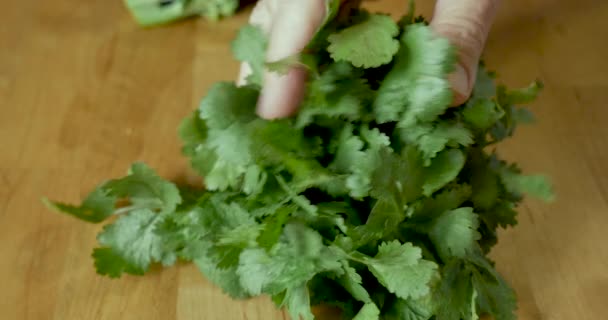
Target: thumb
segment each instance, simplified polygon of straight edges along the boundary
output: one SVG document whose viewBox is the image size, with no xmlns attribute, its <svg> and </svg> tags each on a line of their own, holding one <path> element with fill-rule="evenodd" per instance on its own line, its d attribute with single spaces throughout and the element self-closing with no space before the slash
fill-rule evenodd
<svg viewBox="0 0 608 320">
<path fill-rule="evenodd" d="M 439 35 L 447 38 L 458 50 L 458 62 L 454 71 L 449 78 L 454 94 L 453 105 L 459 105 L 466 101 L 470 95 L 474 85 L 479 61 L 500 1 L 496 0 L 438 0 L 435 9 L 431 26 Z"/>
<path fill-rule="evenodd" d="M 280 2 L 272 18 L 272 25 L 270 29 L 269 42 L 266 59 L 268 61 L 276 61 L 301 52 L 312 39 L 317 30 L 322 24 L 326 14 L 326 0 L 291 0 Z M 297 67 L 293 67 L 285 74 L 280 74 L 269 72 L 265 72 L 263 87 L 258 104 L 258 114 L 263 118 L 269 119 L 285 117 L 294 113 L 304 94 L 306 74 L 304 69 Z"/>
</svg>

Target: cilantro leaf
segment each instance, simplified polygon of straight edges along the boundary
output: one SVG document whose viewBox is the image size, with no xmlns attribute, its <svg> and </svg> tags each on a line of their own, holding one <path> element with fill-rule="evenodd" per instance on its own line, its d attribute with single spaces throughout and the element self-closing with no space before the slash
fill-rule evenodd
<svg viewBox="0 0 608 320">
<path fill-rule="evenodd" d="M 316 77 L 308 84 L 307 93 L 298 112 L 296 123 L 296 128 L 302 128 L 318 120 L 325 118 L 332 119 L 338 118 L 353 121 L 359 119 L 362 115 L 362 107 L 367 101 L 372 99 L 373 93 L 368 84 L 365 80 L 360 77 L 364 74 L 359 70 L 355 69 L 352 65 L 344 62 L 338 62 L 331 64 L 323 69 L 320 75 Z"/>
<path fill-rule="evenodd" d="M 372 190 L 371 194 L 374 198 L 381 199 L 389 199 L 395 203 L 398 208 L 405 209 L 406 205 L 422 195 L 422 186 L 424 183 L 424 176 L 422 160 L 418 151 L 414 148 L 408 148 L 404 149 L 400 157 L 386 148 L 382 148 L 379 153 L 381 161 L 375 169 L 372 179 Z"/>
<path fill-rule="evenodd" d="M 476 254 L 469 256 L 472 273 L 472 283 L 477 295 L 477 302 L 481 312 L 491 314 L 496 320 L 512 320 L 516 319 L 515 311 L 517 308 L 517 303 L 515 293 L 485 257 Z"/>
<path fill-rule="evenodd" d="M 410 243 L 401 244 L 397 241 L 383 242 L 378 249 L 378 253 L 374 258 L 370 258 L 365 261 L 370 270 L 383 286 L 402 299 L 413 298 L 418 298 L 430 292 L 429 283 L 437 270 L 437 266 L 432 262 L 426 260 L 422 260 L 421 250 Z"/>
<path fill-rule="evenodd" d="M 390 143 L 388 137 L 379 131 L 366 128 L 362 128 L 362 137 L 353 135 L 353 126 L 346 125 L 342 130 L 335 144 L 336 151 L 334 160 L 330 166 L 333 171 L 344 174 L 348 174 L 346 181 L 346 185 L 349 190 L 350 195 L 354 198 L 362 198 L 368 195 L 372 187 L 372 176 L 374 172 L 380 164 L 380 160 L 379 153 L 380 149 L 388 147 Z"/>
<path fill-rule="evenodd" d="M 242 176 L 247 172 L 248 166 L 253 165 L 253 158 L 250 151 L 251 142 L 246 125 L 255 118 L 253 106 L 257 100 L 258 92 L 248 87 L 237 87 L 233 84 L 222 82 L 214 85 L 199 107 L 200 117 L 205 123 L 207 129 L 205 142 L 197 145 L 195 153 L 191 158 L 193 167 L 204 176 L 207 189 L 220 191 L 239 186 Z"/>
<path fill-rule="evenodd" d="M 496 74 L 488 70 L 484 62 L 482 60 L 478 66 L 477 70 L 476 79 L 472 92 L 471 96 L 466 104 L 470 102 L 475 102 L 479 100 L 488 99 L 492 99 L 496 97 L 497 93 L 497 87 L 495 83 Z"/>
<path fill-rule="evenodd" d="M 184 154 L 191 157 L 195 155 L 197 151 L 198 146 L 204 143 L 207 138 L 207 127 L 204 121 L 200 117 L 199 110 L 194 110 L 192 114 L 184 118 L 181 122 L 178 128 L 178 132 L 179 136 L 183 143 L 182 152 Z"/>
<path fill-rule="evenodd" d="M 504 200 L 499 200 L 495 206 L 480 215 L 480 217 L 485 223 L 494 228 L 497 226 L 506 227 L 515 225 L 517 222 L 516 218 L 517 212 L 515 209 L 515 205 L 509 202 Z"/>
<path fill-rule="evenodd" d="M 283 230 L 283 226 L 285 225 L 288 220 L 290 215 L 295 212 L 296 209 L 292 206 L 278 208 L 277 213 L 266 219 L 264 228 L 260 234 L 257 239 L 258 245 L 270 251 L 279 240 Z"/>
<path fill-rule="evenodd" d="M 371 196 L 379 200 L 374 204 L 365 225 L 356 227 L 355 237 L 359 245 L 380 239 L 385 235 L 392 235 L 398 228 L 400 223 L 407 216 L 405 211 L 409 204 L 422 195 L 422 186 L 424 178 L 424 173 L 419 153 L 413 148 L 404 149 L 401 158 L 385 148 L 379 151 L 378 155 L 381 160 L 375 169 L 372 178 L 372 187 Z"/>
<path fill-rule="evenodd" d="M 124 213 L 139 209 L 149 209 L 155 211 L 171 212 L 183 201 L 178 189 L 174 184 L 164 180 L 145 164 L 137 162 L 132 165 L 127 176 L 119 179 L 112 179 L 101 184 L 88 195 L 79 206 L 42 199 L 46 206 L 54 210 L 68 214 L 85 221 L 93 223 L 99 223 L 114 214 Z M 119 199 L 127 199 L 130 203 L 127 207 L 115 208 Z"/>
<path fill-rule="evenodd" d="M 453 259 L 447 262 L 442 271 L 443 278 L 438 288 L 434 294 L 434 299 L 441 302 L 437 304 L 436 314 L 438 319 L 455 320 L 468 319 L 472 319 L 471 310 L 471 297 L 474 289 L 472 283 L 470 270 L 462 260 Z"/>
<path fill-rule="evenodd" d="M 412 205 L 412 210 L 410 219 L 407 222 L 408 225 L 414 225 L 425 233 L 429 231 L 427 225 L 442 214 L 448 211 L 458 208 L 471 197 L 471 188 L 467 185 L 454 185 L 456 186 L 447 187 L 433 197 L 426 198 Z"/>
<path fill-rule="evenodd" d="M 175 253 L 163 251 L 163 239 L 154 232 L 155 228 L 167 215 L 156 213 L 148 209 L 138 209 L 120 217 L 115 223 L 105 226 L 103 230 L 98 236 L 98 240 L 103 246 L 111 248 L 113 253 L 120 256 L 124 261 L 134 269 L 142 273 L 148 270 L 151 263 L 157 262 L 161 262 L 165 265 L 172 265 L 176 259 Z"/>
<path fill-rule="evenodd" d="M 292 319 L 313 320 L 314 316 L 310 308 L 310 296 L 306 287 L 304 283 L 300 285 L 296 285 L 287 289 L 284 300 L 282 305 L 286 307 Z"/>
<path fill-rule="evenodd" d="M 166 181 L 160 177 L 149 167 L 142 163 L 135 163 L 131 167 L 127 176 L 123 178 L 108 181 L 104 186 L 113 196 L 121 198 L 128 198 L 132 205 L 136 207 L 156 209 L 168 212 L 174 211 L 177 206 L 182 200 L 178 188 L 172 183 Z"/>
<path fill-rule="evenodd" d="M 232 51 L 236 59 L 242 62 L 246 62 L 252 70 L 252 72 L 246 80 L 248 84 L 262 85 L 263 79 L 262 79 L 265 63 L 265 58 L 267 43 L 266 37 L 261 29 L 256 26 L 248 24 L 241 28 L 232 43 Z"/>
<path fill-rule="evenodd" d="M 263 292 L 273 295 L 289 288 L 295 283 L 301 283 L 309 281 L 316 274 L 325 270 L 339 268 L 340 264 L 329 256 L 323 254 L 324 248 L 321 236 L 312 230 L 296 225 L 290 225 L 285 227 L 281 242 L 269 253 L 264 249 L 251 248 L 244 250 L 241 254 L 237 272 L 241 278 L 241 284 L 251 295 L 257 295 Z"/>
<path fill-rule="evenodd" d="M 51 201 L 45 198 L 43 201 L 47 207 L 59 212 L 62 212 L 73 216 L 84 221 L 94 223 L 98 223 L 103 221 L 114 213 L 117 199 L 116 197 L 109 194 L 108 190 L 103 187 L 103 185 L 93 190 L 83 201 L 82 204 L 78 206 L 57 202 Z"/>
<path fill-rule="evenodd" d="M 335 156 L 331 165 L 331 169 L 337 172 L 343 173 L 347 173 L 351 171 L 365 158 L 365 154 L 362 150 L 364 146 L 363 140 L 359 137 L 353 134 L 354 129 L 352 125 L 345 125 L 335 143 L 336 147 Z"/>
<path fill-rule="evenodd" d="M 410 299 L 405 300 L 403 299 L 396 299 L 390 306 L 386 312 L 384 320 L 429 320 L 433 316 L 434 312 L 433 302 L 431 299 L 431 295 L 428 295 L 418 300 Z"/>
<path fill-rule="evenodd" d="M 319 142 L 314 139 L 307 139 L 301 131 L 297 130 L 284 121 L 262 122 L 259 121 L 251 124 L 250 135 L 255 141 L 253 154 L 258 162 L 262 162 L 269 166 L 280 166 L 288 171 L 294 176 L 294 180 L 301 184 L 300 187 L 308 187 L 320 182 L 316 179 L 326 178 L 329 173 L 317 162 L 315 158 L 320 152 Z M 313 178 L 311 173 L 317 170 L 317 176 Z"/>
<path fill-rule="evenodd" d="M 474 251 L 476 241 L 480 239 L 480 235 L 477 231 L 479 224 L 478 219 L 472 208 L 464 207 L 445 212 L 445 213 L 438 217 L 430 231 L 429 235 L 436 247 L 441 257 L 445 261 L 452 257 L 464 258 L 468 252 Z"/>
<path fill-rule="evenodd" d="M 354 320 L 376 320 L 380 319 L 380 311 L 376 305 L 377 304 L 371 303 L 366 303 L 357 314 L 353 319 Z"/>
<path fill-rule="evenodd" d="M 336 280 L 357 300 L 366 303 L 371 303 L 372 300 L 367 291 L 362 285 L 362 278 L 356 270 L 350 266 L 348 264 L 345 260 L 344 263 L 344 274 Z"/>
<path fill-rule="evenodd" d="M 544 87 L 541 81 L 535 81 L 528 86 L 524 88 L 513 90 L 508 90 L 503 86 L 498 87 L 498 101 L 503 105 L 526 104 L 534 101 L 538 96 L 540 92 Z"/>
<path fill-rule="evenodd" d="M 423 125 L 421 124 L 415 127 L 401 128 L 400 133 L 401 139 L 406 142 L 417 146 L 423 154 L 426 165 L 430 164 L 431 161 L 436 155 L 447 147 L 457 147 L 462 146 L 466 147 L 473 144 L 472 133 L 459 122 L 449 122 L 445 121 L 436 125 L 429 124 Z"/>
<path fill-rule="evenodd" d="M 406 27 L 401 39 L 401 47 L 395 59 L 395 64 L 383 80 L 378 91 L 377 97 L 374 103 L 374 110 L 377 120 L 381 123 L 399 120 L 402 127 L 409 127 L 420 121 L 432 121 L 448 107 L 452 99 L 452 94 L 446 76 L 452 69 L 455 58 L 454 50 L 446 39 L 435 37 L 430 29 L 420 24 L 413 24 Z"/>
<path fill-rule="evenodd" d="M 195 259 L 194 263 L 204 276 L 220 288 L 221 288 L 224 293 L 235 299 L 240 299 L 249 298 L 251 295 L 242 286 L 240 282 L 240 276 L 238 275 L 236 267 L 224 268 L 218 268 L 216 261 L 210 257 L 202 255 Z"/>
<path fill-rule="evenodd" d="M 119 278 L 124 273 L 135 275 L 144 275 L 144 270 L 132 264 L 120 255 L 115 253 L 111 248 L 95 248 L 92 254 L 94 260 L 97 273 L 102 275 L 106 275 L 112 278 Z"/>
<path fill-rule="evenodd" d="M 504 110 L 502 110 L 496 102 L 488 99 L 481 99 L 479 100 L 472 100 L 467 103 L 462 112 L 465 121 L 477 129 L 481 130 L 485 130 L 491 127 L 499 119 L 504 116 Z"/>
<path fill-rule="evenodd" d="M 541 175 L 523 175 L 507 169 L 505 169 L 500 171 L 500 177 L 502 182 L 508 191 L 516 194 L 525 193 L 549 202 L 554 200 L 554 195 L 551 184 L 550 184 L 545 176 Z"/>
<path fill-rule="evenodd" d="M 396 23 L 389 16 L 373 14 L 366 17 L 366 19 L 358 23 L 329 36 L 328 39 L 329 43 L 328 50 L 334 60 L 339 61 L 343 60 L 351 62 L 354 66 L 367 68 L 376 67 L 389 63 L 394 55 L 399 50 L 399 43 L 394 37 L 398 34 L 399 29 Z"/>
<path fill-rule="evenodd" d="M 436 157 L 432 162 L 430 167 L 426 168 L 426 181 L 423 186 L 423 191 L 424 195 L 429 196 L 456 178 L 465 164 L 465 155 L 460 151 L 456 149 L 451 149 L 443 152 Z"/>
<path fill-rule="evenodd" d="M 499 183 L 499 178 L 495 171 L 487 167 L 487 163 L 484 159 L 475 158 L 478 159 L 468 165 L 474 166 L 471 175 L 471 186 L 473 189 L 472 200 L 476 208 L 477 207 L 486 210 L 492 208 L 497 201 L 500 194 Z M 477 163 L 481 161 L 483 163 Z"/>
</svg>

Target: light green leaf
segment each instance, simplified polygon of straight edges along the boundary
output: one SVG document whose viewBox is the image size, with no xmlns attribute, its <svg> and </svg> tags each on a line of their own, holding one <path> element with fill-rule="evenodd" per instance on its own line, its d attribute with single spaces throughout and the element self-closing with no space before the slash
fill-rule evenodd
<svg viewBox="0 0 608 320">
<path fill-rule="evenodd" d="M 231 44 L 234 57 L 241 62 L 246 62 L 252 70 L 252 72 L 246 80 L 248 84 L 253 84 L 261 86 L 263 81 L 262 77 L 264 73 L 266 49 L 268 40 L 266 36 L 260 28 L 256 26 L 248 24 L 240 28 L 237 36 Z"/>
<path fill-rule="evenodd" d="M 508 90 L 503 86 L 498 87 L 498 100 L 501 105 L 505 106 L 510 105 L 527 104 L 532 102 L 537 99 L 538 96 L 544 87 L 543 83 L 539 81 L 535 81 L 528 86 L 524 88 L 512 90 Z"/>
<path fill-rule="evenodd" d="M 113 253 L 120 256 L 126 263 L 141 272 L 147 271 L 151 263 L 161 262 L 165 265 L 172 265 L 176 259 L 174 252 L 165 252 L 163 244 L 163 239 L 154 232 L 156 227 L 161 223 L 166 216 L 162 214 L 155 213 L 148 209 L 138 209 L 120 217 L 115 223 L 105 226 L 103 230 L 98 236 L 98 241 L 105 247 L 111 248 Z"/>
<path fill-rule="evenodd" d="M 141 208 L 148 208 L 154 210 L 162 210 L 166 212 L 174 211 L 176 207 L 181 201 L 181 197 L 177 188 L 174 184 L 167 181 L 158 176 L 150 167 L 143 163 L 134 163 L 131 167 L 127 176 L 120 179 L 109 180 L 104 187 L 111 195 L 120 198 L 128 198 L 130 202 L 134 207 Z"/>
<path fill-rule="evenodd" d="M 362 107 L 373 98 L 373 92 L 365 80 L 361 78 L 362 72 L 356 69 L 350 64 L 343 62 L 339 62 L 328 65 L 319 76 L 313 78 L 308 84 L 306 94 L 298 111 L 296 122 L 296 128 L 302 128 L 323 119 L 345 119 L 350 121 L 354 121 L 361 118 Z"/>
<path fill-rule="evenodd" d="M 443 113 L 452 101 L 452 95 L 447 76 L 451 71 L 455 62 L 455 53 L 449 42 L 445 39 L 436 37 L 430 28 L 422 24 L 414 24 L 407 26 L 401 39 L 401 47 L 395 59 L 395 64 L 383 80 L 378 91 L 377 96 L 373 106 L 377 121 L 382 123 L 400 120 L 400 127 L 412 127 L 418 122 L 428 122 L 433 120 L 439 115 Z"/>
<path fill-rule="evenodd" d="M 68 214 L 84 221 L 94 223 L 98 223 L 103 221 L 114 213 L 117 199 L 115 196 L 109 194 L 108 190 L 101 185 L 92 191 L 83 201 L 81 205 L 77 206 L 49 200 L 45 198 L 43 202 L 47 207 L 53 210 Z"/>
<path fill-rule="evenodd" d="M 377 67 L 390 62 L 399 48 L 399 42 L 394 38 L 399 32 L 397 25 L 390 16 L 376 14 L 372 14 L 360 23 L 350 26 L 328 37 L 329 43 L 328 50 L 335 61 L 349 61 L 356 67 L 362 67 L 366 68 Z"/>
<path fill-rule="evenodd" d="M 440 256 L 445 261 L 452 257 L 463 258 L 470 252 L 476 248 L 476 243 L 481 237 L 478 231 L 479 223 L 477 215 L 473 212 L 473 208 L 464 207 L 445 212 L 434 223 L 430 231 L 429 236 L 435 245 Z"/>
<path fill-rule="evenodd" d="M 257 118 L 254 112 L 254 107 L 258 92 L 248 87 L 237 87 L 231 83 L 221 82 L 214 85 L 203 100 L 199 108 L 199 114 L 207 129 L 205 142 L 191 146 L 191 159 L 192 165 L 205 179 L 205 185 L 208 190 L 225 190 L 231 187 L 236 188 L 241 184 L 243 175 L 247 173 L 250 166 L 254 165 L 250 149 L 251 141 L 247 126 L 249 122 Z"/>
<path fill-rule="evenodd" d="M 472 133 L 459 122 L 445 121 L 436 125 L 430 124 L 420 124 L 414 127 L 400 128 L 400 138 L 406 143 L 416 145 L 422 153 L 425 164 L 428 166 L 436 155 L 447 147 L 458 147 L 462 146 L 467 147 L 473 143 Z"/>
<path fill-rule="evenodd" d="M 224 293 L 235 299 L 242 299 L 249 298 L 250 294 L 241 286 L 240 279 L 236 267 L 226 268 L 219 268 L 216 260 L 209 256 L 203 254 L 198 258 L 194 260 L 194 263 L 203 275 L 214 284 L 221 288 Z"/>
<path fill-rule="evenodd" d="M 200 118 L 205 120 L 205 125 L 211 130 L 226 129 L 236 123 L 244 124 L 256 119 L 255 110 L 255 106 L 257 99 L 258 91 L 250 87 L 237 87 L 234 83 L 224 82 L 219 82 L 211 86 L 211 87 L 199 106 Z"/>
<path fill-rule="evenodd" d="M 362 284 L 362 279 L 355 269 L 348 265 L 346 261 L 344 263 L 344 274 L 336 280 L 353 296 L 353 297 L 359 301 L 366 303 L 372 303 L 371 296 L 370 298 L 369 294 Z"/>
<path fill-rule="evenodd" d="M 316 274 L 323 271 L 340 268 L 337 258 L 327 254 L 327 248 L 323 246 L 321 236 L 316 232 L 308 228 L 297 225 L 290 225 L 285 227 L 281 240 L 270 253 L 263 249 L 253 248 L 246 249 L 241 253 L 239 265 L 237 271 L 240 277 L 242 286 L 253 295 L 259 295 L 260 293 L 277 294 L 293 286 L 294 283 L 303 283 L 309 281 Z"/>
<path fill-rule="evenodd" d="M 371 303 L 366 303 L 357 314 L 353 319 L 354 320 L 379 320 L 380 318 L 380 311 L 376 305 L 377 304 Z"/>
<path fill-rule="evenodd" d="M 545 201 L 550 202 L 556 198 L 551 185 L 546 177 L 542 175 L 522 175 L 509 170 L 502 170 L 499 174 L 504 185 L 509 191 L 517 194 L 524 193 L 541 199 Z"/>
<path fill-rule="evenodd" d="M 482 130 L 486 130 L 495 124 L 500 118 L 504 116 L 504 111 L 494 101 L 486 99 L 480 99 L 467 103 L 462 112 L 463 112 L 464 120 L 476 129 Z"/>
<path fill-rule="evenodd" d="M 312 313 L 310 305 L 310 296 L 307 288 L 305 284 L 301 284 L 299 285 L 295 285 L 287 289 L 282 305 L 286 307 L 288 311 L 291 318 L 301 320 L 313 320 L 314 316 Z"/>
<path fill-rule="evenodd" d="M 462 169 L 465 163 L 465 156 L 462 151 L 455 149 L 449 149 L 441 153 L 434 159 L 429 167 L 425 168 L 426 178 L 425 184 L 423 186 L 423 191 L 425 196 L 429 196 L 446 185 L 447 184 L 455 179 Z"/>
<path fill-rule="evenodd" d="M 362 134 L 369 147 L 364 149 L 365 142 L 359 137 L 353 135 L 353 126 L 347 125 L 342 130 L 338 138 L 332 145 L 336 149 L 335 156 L 330 168 L 337 173 L 348 174 L 346 181 L 346 186 L 349 190 L 350 195 L 355 198 L 362 198 L 368 195 L 371 189 L 371 185 L 373 172 L 377 169 L 380 164 L 379 150 L 389 144 L 388 137 L 377 131 L 366 129 L 362 130 Z"/>
<path fill-rule="evenodd" d="M 422 297 L 430 292 L 429 283 L 437 271 L 437 265 L 432 262 L 426 260 L 422 260 L 421 250 L 410 243 L 401 244 L 397 241 L 383 242 L 378 249 L 378 253 L 374 258 L 370 258 L 365 261 L 370 270 L 383 286 L 385 287 L 392 293 L 403 299 Z"/>
</svg>

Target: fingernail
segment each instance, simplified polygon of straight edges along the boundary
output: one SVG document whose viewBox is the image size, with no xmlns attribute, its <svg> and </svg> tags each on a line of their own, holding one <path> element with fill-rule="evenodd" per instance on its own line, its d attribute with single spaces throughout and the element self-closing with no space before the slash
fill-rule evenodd
<svg viewBox="0 0 608 320">
<path fill-rule="evenodd" d="M 294 68 L 285 75 L 270 72 L 265 75 L 264 80 L 264 85 L 258 101 L 257 112 L 259 116 L 265 119 L 274 119 L 286 117 L 293 115 L 297 109 L 302 99 L 304 92 L 304 82 L 306 75 L 305 70 L 298 68 Z"/>
<path fill-rule="evenodd" d="M 454 72 L 449 75 L 448 78 L 454 95 L 453 100 L 453 105 L 459 105 L 465 102 L 468 97 L 470 93 L 469 82 L 469 77 L 465 68 L 464 68 L 460 63 L 456 65 Z"/>
</svg>

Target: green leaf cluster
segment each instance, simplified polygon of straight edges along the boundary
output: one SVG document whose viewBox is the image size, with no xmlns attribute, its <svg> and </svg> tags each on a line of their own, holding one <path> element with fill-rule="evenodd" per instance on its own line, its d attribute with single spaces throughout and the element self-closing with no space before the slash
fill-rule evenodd
<svg viewBox="0 0 608 320">
<path fill-rule="evenodd" d="M 254 72 L 243 87 L 226 81 L 215 84 L 192 115 L 184 120 L 179 129 L 184 154 L 204 180 L 206 188 L 200 190 L 179 186 L 160 178 L 147 165 L 136 162 L 125 177 L 101 183 L 79 206 L 47 201 L 48 206 L 91 223 L 108 222 L 98 237 L 100 246 L 92 252 L 98 272 L 115 278 L 125 274 L 143 275 L 154 263 L 169 266 L 180 260 L 194 262 L 207 278 L 236 300 L 266 294 L 295 319 L 314 319 L 311 307 L 323 303 L 339 307 L 346 318 L 361 320 L 381 319 L 410 320 L 478 319 L 479 314 L 490 314 L 500 320 L 515 319 L 516 302 L 514 292 L 496 271 L 487 254 L 496 242 L 496 229 L 516 225 L 516 208 L 526 194 L 552 200 L 551 187 L 543 177 L 524 175 L 516 165 L 502 161 L 492 147 L 513 135 L 518 124 L 530 121 L 530 113 L 519 105 L 532 102 L 542 87 L 539 83 L 515 91 L 495 84 L 495 76 L 481 65 L 472 97 L 459 108 L 449 108 L 452 97 L 447 78 L 455 63 L 454 50 L 445 39 L 436 37 L 425 23 L 408 15 L 397 23 L 386 16 L 357 10 L 347 18 L 329 20 L 302 56 L 274 63 L 271 67 L 296 63 L 310 68 L 311 74 L 300 112 L 293 118 L 269 121 L 255 116 L 255 105 L 260 92 L 261 72 L 268 67 L 264 60 L 265 40 L 254 26 L 245 26 L 232 45 L 237 59 L 250 63 Z"/>
</svg>

